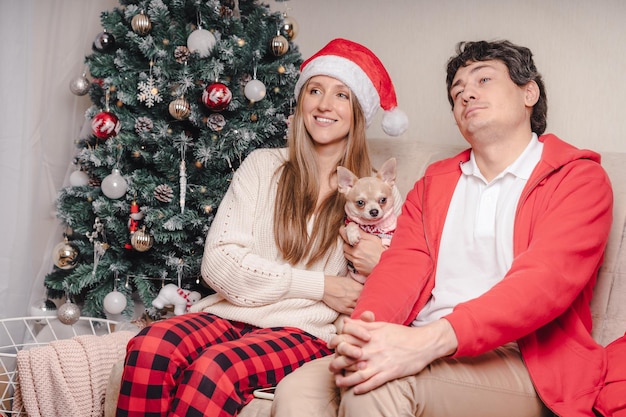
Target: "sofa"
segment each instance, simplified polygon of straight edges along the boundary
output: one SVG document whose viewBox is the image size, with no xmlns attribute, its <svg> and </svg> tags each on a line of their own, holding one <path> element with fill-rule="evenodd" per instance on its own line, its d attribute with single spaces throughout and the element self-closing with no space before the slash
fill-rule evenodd
<svg viewBox="0 0 626 417">
<path fill-rule="evenodd" d="M 614 220 L 604 262 L 601 268 L 591 306 L 594 324 L 593 337 L 599 344 L 606 345 L 626 332 L 626 250 L 624 228 L 626 221 L 626 168 L 624 164 L 626 153 L 608 153 L 602 153 L 602 163 L 613 183 L 615 203 L 614 208 Z M 460 140 L 456 145 L 426 143 L 404 138 L 369 139 L 369 144 L 374 166 L 378 167 L 391 156 L 397 158 L 398 174 L 397 186 L 403 196 L 412 188 L 414 182 L 420 177 L 429 163 L 454 155 L 468 146 Z M 105 400 L 105 417 L 113 416 L 122 365 L 121 358 L 111 372 Z M 263 399 L 254 399 L 240 411 L 239 417 L 266 417 L 270 415 L 271 401 Z"/>
</svg>

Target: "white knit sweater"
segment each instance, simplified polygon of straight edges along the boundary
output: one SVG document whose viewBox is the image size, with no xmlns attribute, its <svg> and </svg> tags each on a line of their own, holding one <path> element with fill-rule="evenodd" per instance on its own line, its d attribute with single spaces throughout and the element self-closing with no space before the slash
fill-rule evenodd
<svg viewBox="0 0 626 417">
<path fill-rule="evenodd" d="M 324 293 L 324 275 L 346 276 L 347 267 L 342 248 L 342 242 L 338 235 L 337 244 L 328 256 L 308 268 L 301 264 L 293 266 L 283 260 L 275 243 L 273 229 L 273 215 L 279 175 L 277 171 L 287 156 L 287 149 L 257 149 L 246 158 L 236 172 L 216 214 L 206 240 L 201 270 L 203 278 L 217 292 L 192 306 L 191 311 L 206 311 L 224 318 L 243 322 L 264 328 L 278 326 L 296 327 L 327 341 L 337 332 L 333 323 L 339 314 L 321 301 Z"/>
</svg>

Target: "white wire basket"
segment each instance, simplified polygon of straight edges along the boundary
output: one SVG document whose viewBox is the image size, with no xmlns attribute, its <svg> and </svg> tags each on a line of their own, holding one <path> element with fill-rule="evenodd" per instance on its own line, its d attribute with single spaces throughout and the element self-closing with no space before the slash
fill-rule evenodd
<svg viewBox="0 0 626 417">
<path fill-rule="evenodd" d="M 88 317 L 80 317 L 78 321 L 72 325 L 68 325 L 61 323 L 56 316 L 38 316 L 0 319 L 0 417 L 26 417 L 26 412 L 22 410 L 13 410 L 13 402 L 16 388 L 18 384 L 16 365 L 17 353 L 21 350 L 46 345 L 52 341 L 66 339 L 81 335 L 102 335 L 112 333 L 117 322 L 111 320 Z"/>
</svg>

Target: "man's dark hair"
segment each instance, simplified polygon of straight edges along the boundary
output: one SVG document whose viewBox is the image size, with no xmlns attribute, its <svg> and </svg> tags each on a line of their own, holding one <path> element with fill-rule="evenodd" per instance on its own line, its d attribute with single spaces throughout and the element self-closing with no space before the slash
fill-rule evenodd
<svg viewBox="0 0 626 417">
<path fill-rule="evenodd" d="M 447 75 L 446 79 L 448 99 L 454 109 L 454 101 L 450 94 L 452 83 L 459 68 L 464 67 L 474 62 L 493 60 L 499 60 L 507 66 L 510 77 L 516 85 L 523 86 L 531 81 L 535 81 L 539 87 L 540 95 L 531 115 L 531 130 L 541 136 L 547 128 L 547 97 L 542 78 L 535 66 L 530 49 L 515 45 L 507 40 L 490 42 L 485 41 L 469 42 L 461 42 L 457 44 L 455 56 L 451 57 L 447 64 Z"/>
</svg>

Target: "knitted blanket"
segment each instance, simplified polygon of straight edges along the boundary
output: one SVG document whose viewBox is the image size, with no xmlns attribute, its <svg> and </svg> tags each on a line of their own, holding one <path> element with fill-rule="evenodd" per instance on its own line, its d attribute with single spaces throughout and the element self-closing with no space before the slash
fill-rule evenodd
<svg viewBox="0 0 626 417">
<path fill-rule="evenodd" d="M 126 346 L 130 338 L 136 334 L 129 331 L 120 331 L 100 336 L 92 335 L 82 335 L 67 339 L 53 341 L 44 346 L 19 351 L 17 355 L 17 364 L 18 384 L 15 391 L 13 407 L 14 411 L 25 411 L 29 417 L 71 416 L 102 417 L 105 392 L 112 366 L 125 356 Z"/>
</svg>

